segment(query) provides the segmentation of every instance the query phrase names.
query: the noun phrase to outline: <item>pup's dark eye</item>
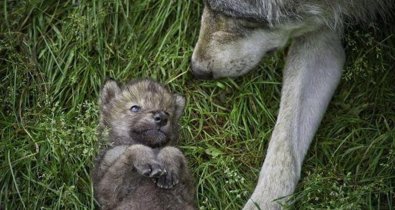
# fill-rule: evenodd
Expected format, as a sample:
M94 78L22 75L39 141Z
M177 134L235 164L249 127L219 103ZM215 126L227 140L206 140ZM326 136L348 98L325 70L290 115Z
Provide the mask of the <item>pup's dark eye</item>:
M141 107L139 106L135 105L131 107L130 110L130 111L135 112L139 112L141 109Z

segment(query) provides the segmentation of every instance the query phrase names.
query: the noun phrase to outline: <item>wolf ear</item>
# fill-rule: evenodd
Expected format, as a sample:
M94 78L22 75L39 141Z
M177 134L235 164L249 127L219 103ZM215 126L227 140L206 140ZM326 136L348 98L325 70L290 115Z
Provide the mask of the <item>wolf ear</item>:
M115 96L121 92L121 90L118 84L115 80L111 79L107 79L105 82L103 87L101 91L100 98L100 103L101 105L105 105L109 103Z
M184 110L185 104L185 99L184 97L177 94L174 94L176 106L175 113L176 119L179 119L181 116Z

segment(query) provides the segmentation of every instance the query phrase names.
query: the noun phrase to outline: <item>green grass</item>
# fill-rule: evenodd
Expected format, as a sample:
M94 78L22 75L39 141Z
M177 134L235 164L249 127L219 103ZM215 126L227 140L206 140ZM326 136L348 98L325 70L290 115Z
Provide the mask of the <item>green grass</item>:
M97 100L100 87L106 77L111 77L124 81L139 77L150 77L166 84L174 91L182 94L189 100L182 122L182 149L186 154L194 173L197 189L197 197L200 209L240 209L248 198L255 185L278 110L281 85L281 71L284 54L280 52L264 60L258 69L241 78L212 81L196 81L188 74L190 57L197 38L202 5L200 1L157 1L101 0L89 1L67 0L63 1L47 0L15 1L7 0L0 2L0 109L0 204L5 209L95 209L95 204L89 175L93 159L97 151L96 127L98 122ZM297 191L291 198L294 202L293 209L395 209L395 188L395 38L393 29L379 30L382 26L363 28L350 28L345 36L348 59L343 79L306 157L300 182Z

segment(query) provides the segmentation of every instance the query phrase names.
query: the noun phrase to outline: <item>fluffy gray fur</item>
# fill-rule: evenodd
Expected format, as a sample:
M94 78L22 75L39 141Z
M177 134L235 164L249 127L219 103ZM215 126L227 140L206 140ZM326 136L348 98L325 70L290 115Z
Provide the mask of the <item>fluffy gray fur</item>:
M304 0L306 1L298 0L247 0L243 1L233 0L208 0L207 2L211 9L233 17L239 18L250 19L260 22L267 23L271 25L275 25L280 23L292 21L304 21L305 18L313 18L324 23L332 29L337 29L343 26L343 23L367 22L372 20L378 15L384 17L390 10L393 6L393 0Z
M151 80L135 80L121 87L113 80L107 80L101 92L100 100L101 120L100 124L101 136L107 145L97 158L93 173L93 179L95 195L102 209L137 210L149 209L154 210L195 210L194 191L192 177L188 169L186 159L180 150L170 145L174 143L178 136L178 121L184 108L185 102L184 98L176 94L171 93L161 85Z

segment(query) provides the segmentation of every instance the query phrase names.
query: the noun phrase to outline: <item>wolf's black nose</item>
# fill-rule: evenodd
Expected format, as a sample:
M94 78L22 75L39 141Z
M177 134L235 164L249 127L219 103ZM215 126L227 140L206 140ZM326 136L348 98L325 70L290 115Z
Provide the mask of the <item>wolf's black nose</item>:
M160 126L163 126L167 124L168 117L166 113L162 111L157 111L159 112L154 113L153 118L156 124Z
M210 71L205 70L199 67L195 62L191 61L191 63L190 65L192 74L196 80L197 79L206 80L213 79L213 73Z

